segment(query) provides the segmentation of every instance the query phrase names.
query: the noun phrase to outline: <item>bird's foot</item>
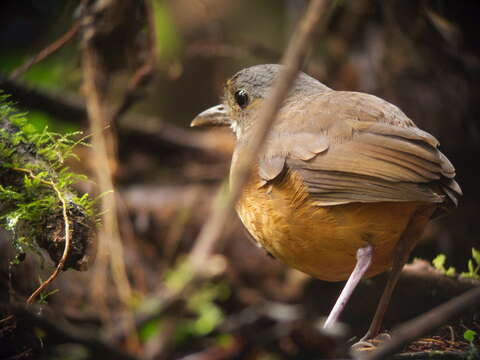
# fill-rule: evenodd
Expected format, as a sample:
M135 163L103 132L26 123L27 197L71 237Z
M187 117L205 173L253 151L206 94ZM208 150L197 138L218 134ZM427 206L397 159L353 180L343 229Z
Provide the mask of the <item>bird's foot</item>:
M362 357L367 356L380 345L391 340L391 336L387 333L380 333L376 337L368 339L364 337L359 341L351 346L350 351L351 355L356 359L362 359Z

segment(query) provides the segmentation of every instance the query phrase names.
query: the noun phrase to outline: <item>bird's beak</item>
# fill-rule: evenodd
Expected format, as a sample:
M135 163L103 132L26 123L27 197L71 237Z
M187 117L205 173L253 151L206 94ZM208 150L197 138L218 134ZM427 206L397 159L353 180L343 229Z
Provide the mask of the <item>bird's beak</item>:
M208 126L229 126L231 122L229 118L225 109L224 105L220 104L212 107L202 112L194 118L190 125L191 127Z

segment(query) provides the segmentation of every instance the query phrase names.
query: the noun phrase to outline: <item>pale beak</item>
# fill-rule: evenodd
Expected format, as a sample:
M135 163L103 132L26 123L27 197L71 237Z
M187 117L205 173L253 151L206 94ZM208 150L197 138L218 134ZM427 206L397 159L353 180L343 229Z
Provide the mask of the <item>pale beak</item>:
M232 123L228 116L225 108L223 104L221 104L212 107L202 112L194 118L190 125L191 127L206 126L228 126Z

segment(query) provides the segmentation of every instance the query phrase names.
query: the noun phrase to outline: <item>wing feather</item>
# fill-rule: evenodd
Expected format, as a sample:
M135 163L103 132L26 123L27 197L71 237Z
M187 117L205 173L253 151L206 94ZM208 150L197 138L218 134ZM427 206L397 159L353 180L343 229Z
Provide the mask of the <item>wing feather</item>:
M265 155L261 156L259 165L261 177L266 181L272 181L280 174L284 166L299 173L307 186L311 196L318 205L332 205L352 202L415 201L441 203L448 199L455 205L462 191L454 179L455 170L451 163L438 149L439 143L433 136L417 128L413 122L396 107L374 96L359 93L337 92L336 96L354 99L354 101L331 101L332 93L327 94L328 111L323 111L326 107L319 98L315 103L320 110L310 109L309 113L316 117L315 121L309 121L310 129L301 128L296 132L276 134L274 138L270 138ZM338 111L332 108L336 103L339 107ZM337 116L336 120L332 122L332 116ZM361 109L354 106L361 103Z

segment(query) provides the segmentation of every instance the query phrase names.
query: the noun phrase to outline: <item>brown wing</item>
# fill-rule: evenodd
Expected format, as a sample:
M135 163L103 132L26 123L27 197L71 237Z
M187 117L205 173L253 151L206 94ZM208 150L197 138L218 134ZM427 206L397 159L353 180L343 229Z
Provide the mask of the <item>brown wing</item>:
M320 205L331 205L355 202L404 201L417 201L439 203L445 202L446 195L455 205L462 191L454 180L455 171L451 163L438 149L438 141L431 135L417 128L413 122L396 107L374 96L360 93L346 92L331 92L314 99L309 105L308 116L314 119L302 122L302 126L287 135L286 132L276 131L269 141L265 154L261 157L259 165L260 176L266 181L272 181L277 177L285 166L298 172L303 178L314 201ZM278 128L282 128L289 119L281 118Z

